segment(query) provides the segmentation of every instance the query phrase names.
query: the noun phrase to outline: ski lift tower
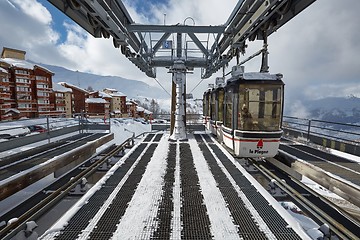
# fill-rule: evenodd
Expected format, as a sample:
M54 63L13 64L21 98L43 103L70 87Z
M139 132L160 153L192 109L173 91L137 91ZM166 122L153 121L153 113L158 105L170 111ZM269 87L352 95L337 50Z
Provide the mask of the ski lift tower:
M181 140L186 138L185 123L185 98L186 74L196 68L202 68L201 78L208 78L214 73L228 65L233 57L239 58L239 54L245 53L246 41L262 40L274 32L314 2L314 0L239 0L225 24L217 26L205 26L185 25L186 20L191 18L186 18L184 24L166 25L151 25L143 25L135 23L121 0L47 0L72 19L93 36L97 38L112 38L114 47L120 49L121 53L149 77L156 78L156 67L167 67L172 75L173 88L172 94L175 116L171 122L171 139ZM205 34L208 40L201 40L198 34ZM196 47L198 54L190 55ZM168 49L167 54L161 50ZM210 36L214 36L210 42Z

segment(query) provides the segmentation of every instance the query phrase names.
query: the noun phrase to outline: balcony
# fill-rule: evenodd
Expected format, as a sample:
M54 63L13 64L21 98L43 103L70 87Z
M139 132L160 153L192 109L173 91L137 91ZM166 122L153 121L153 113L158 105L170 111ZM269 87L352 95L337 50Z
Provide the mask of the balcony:
M38 99L41 100L39 99L44 100L49 100L50 96L37 96Z
M10 99L11 95L9 92L0 92L0 98L4 100L6 99Z
M26 94L30 95L32 91L31 90L30 88L25 88L17 87L16 89L16 93L19 94L20 93L24 95Z
M16 75L29 76L30 74L30 72L25 70L16 69L15 72Z
M45 79L36 79L36 81L35 79L36 83L42 83L49 84L50 82L50 80L48 79L43 80Z
M48 86L49 85L44 85L40 84L38 85L36 85L37 90L41 92L42 91L49 92L53 89Z
M21 100L17 100L17 103L20 104L32 104L32 100L22 99Z
M62 107L60 108L65 108L66 106L66 104L57 104L55 105L57 108Z
M0 106L0 111L5 111L11 108L11 105L9 104L3 104L1 105Z
M16 82L15 84L16 86L31 87L31 83L29 82L30 83L20 82Z
M44 111L53 110L55 108L54 104L38 104L39 113L40 111Z
M28 101L32 100L31 94L17 94L16 97L17 100L30 100Z

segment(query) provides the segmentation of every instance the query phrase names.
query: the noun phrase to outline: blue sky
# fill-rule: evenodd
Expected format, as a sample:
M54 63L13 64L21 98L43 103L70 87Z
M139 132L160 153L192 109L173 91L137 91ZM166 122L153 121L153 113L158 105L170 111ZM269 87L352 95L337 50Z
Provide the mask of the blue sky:
M53 19L52 20L52 27L57 30L57 31L60 35L59 43L63 43L66 39L66 36L67 32L65 27L64 26L64 22L73 23L73 21L49 2L46 0L36 0L40 3L51 13ZM136 11L137 12L142 14L147 18L156 21L153 16L151 11L148 11L149 8L162 8L162 6L166 6L169 2L166 0L131 0L127 3L132 6L133 6Z
M56 30L60 35L59 43L63 43L66 39L66 29L63 24L65 21L70 22L74 22L69 18L65 15L65 14L60 11L53 5L46 0L38 0L38 2L42 4L51 14L53 19L52 23L51 23L53 28L56 29Z
M360 15L358 11L360 7L360 0L318 0L291 21L269 37L269 54L270 71L275 73L279 72L283 73L286 86L286 101L291 104L306 98L321 98L329 96L345 96L354 95L360 97L360 62L358 58L360 51L360 33L359 29ZM75 70L103 75L113 75L143 81L154 86L158 84L141 72L114 47L111 39L95 39L69 19L61 12L44 0L0 0L0 47L10 47L25 50L27 59L42 63L56 65ZM228 17L236 4L238 0L159 0L155 1L143 0L123 0L134 21L138 23L151 24L163 24L165 12L166 16L166 24L183 23L185 18L192 17L198 25L217 25L225 23ZM157 73L158 80L170 91L171 85L170 77L166 69L158 68ZM191 90L200 81L200 71L196 70L194 74L187 75L187 87ZM209 79L204 80L194 92L195 97L200 97L208 84L214 82L215 77L220 76L220 72ZM255 42L248 43L247 55L243 59L260 49L262 42ZM260 61L255 59L246 64L245 68L249 71L259 71ZM232 61L227 72L236 61Z

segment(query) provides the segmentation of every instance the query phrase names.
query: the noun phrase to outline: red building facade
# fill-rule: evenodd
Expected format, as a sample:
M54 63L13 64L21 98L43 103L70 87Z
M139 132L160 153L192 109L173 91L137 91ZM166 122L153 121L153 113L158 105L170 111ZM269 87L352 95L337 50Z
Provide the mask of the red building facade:
M10 86L8 72L5 68L0 67L0 121L5 120L11 120L11 115L9 115L7 111L11 108L11 104L9 103L11 95L10 92Z
M60 116L65 113L56 109L54 99L52 96L54 94L52 90L52 76L55 74L43 67L29 62L25 60L25 51L7 48L3 48L0 60L0 67L6 70L7 74L7 80L2 79L0 83L2 87L2 92L3 100L1 104L1 120L5 120L18 119L22 117L33 118L47 116Z
M58 83L64 87L69 88L72 90L73 104L74 104L73 109L74 112L72 113L78 114L84 112L86 112L86 108L85 99L88 98L88 97L90 93L86 90L71 84L64 82L60 82L62 83Z

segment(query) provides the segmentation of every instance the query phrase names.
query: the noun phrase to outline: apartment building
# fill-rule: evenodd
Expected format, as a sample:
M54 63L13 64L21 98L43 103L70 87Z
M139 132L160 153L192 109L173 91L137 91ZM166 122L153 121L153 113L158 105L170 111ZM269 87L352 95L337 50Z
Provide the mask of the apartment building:
M93 117L108 118L109 114L109 102L102 98L88 98L85 100L86 112L88 116L89 117Z
M55 98L51 101L55 103L55 109L58 111L64 111L65 113L65 117L72 117L72 115L74 111L74 105L72 89L68 88L66 88L63 86L59 84L54 84L53 87L53 93L54 91L53 98Z
M38 117L53 116L60 116L64 114L64 109L56 110L56 103L54 99L54 93L52 89L52 76L55 75L48 70L34 65L34 76L35 74L34 80L35 84L33 84L33 90L34 94L33 95L36 100Z
M90 117L94 116L95 117L101 117L108 118L109 116L110 103L112 98L110 95L100 91L95 91L97 92L92 92L90 93L88 98L86 99L85 100L86 112Z
M73 102L72 113L77 114L78 114L82 113L86 111L86 106L85 99L89 97L87 96L91 93L86 90L72 84L64 82L60 82L59 84L64 87L66 88L70 88L72 92L72 99L71 101Z
M131 100L130 100L126 102L127 110L128 117L136 117L134 118L138 117L137 111L137 107L138 105L135 101Z
M11 114L8 114L11 107L11 105L9 102L11 96L10 91L10 87L8 71L4 68L0 67L0 121L7 120L11 120Z
M115 117L122 117L127 116L127 110L126 99L126 95L121 92L117 91L116 89L106 88L102 90L104 91L103 92L110 95L112 97L110 100L110 110L111 114Z
M26 51L23 51L4 47L0 59L0 67L6 70L7 72L8 81L2 79L2 93L5 97L3 101L2 106L5 110L1 112L2 116L1 120L10 119L18 119L22 117L33 118L47 116L60 116L64 115L64 111L56 109L54 99L52 96L52 78L54 73L43 67L25 60Z

